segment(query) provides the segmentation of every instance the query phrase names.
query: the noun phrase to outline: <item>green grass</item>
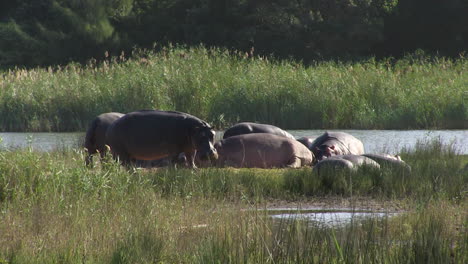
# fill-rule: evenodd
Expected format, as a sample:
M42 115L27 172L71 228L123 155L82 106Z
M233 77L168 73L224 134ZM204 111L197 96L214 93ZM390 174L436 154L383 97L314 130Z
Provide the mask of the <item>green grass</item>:
M132 59L112 58L105 63L82 66L75 64L55 68L15 69L0 74L0 131L83 131L94 117L101 113L113 111L128 112L143 109L179 110L193 114L216 125L219 129L241 120L255 121L274 124L289 129L334 128L398 129L417 128L468 128L468 110L466 85L468 81L466 57L455 60L440 58L419 58L409 57L390 63L391 59L380 61L371 60L353 63L321 62L308 66L291 61L276 61L258 57L250 59L219 49L168 47L157 53L136 51Z
M468 246L466 221L468 185L468 171L462 171L468 157L459 155L450 147L434 141L427 143L420 143L414 151L402 150L401 155L413 168L410 175L387 171L360 171L354 175L339 175L332 181L313 174L311 168L266 170L209 168L196 170L180 169L126 169L110 160L91 169L84 166L84 153L78 150L64 149L45 153L24 149L0 152L0 262L13 263L299 263L466 263ZM374 218L342 227L311 226L309 222L292 218L276 221L261 210L269 200L305 201L318 197L325 201L338 197L352 201L357 198L391 204L396 202L406 211L392 218Z

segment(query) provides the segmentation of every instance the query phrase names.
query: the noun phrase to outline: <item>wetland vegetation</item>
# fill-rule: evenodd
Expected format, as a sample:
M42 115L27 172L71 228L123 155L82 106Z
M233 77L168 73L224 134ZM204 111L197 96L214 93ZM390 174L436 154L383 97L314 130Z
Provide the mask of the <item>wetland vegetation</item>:
M292 170L280 169L272 170L208 168L195 170L181 169L125 169L110 159L90 170L84 164L84 154L81 150L66 149L49 152L36 152L30 149L4 150L0 152L0 183L1 227L0 259L7 263L267 263L382 263L466 263L468 246L466 236L468 172L462 169L468 161L466 156L460 155L451 147L435 142L421 143L412 151L402 150L400 154L412 167L411 176L392 171L372 172L361 171L352 177L329 179L312 175L310 168ZM311 226L305 221L290 218L275 222L263 209L276 201L285 201L307 204L315 199L331 206L338 199L346 200L351 208L355 200L364 200L378 208L396 208L404 213L391 217L355 221L349 225L338 227Z
M468 129L468 107L466 43L466 8L461 1L262 1L108 0L96 1L2 1L0 10L0 131L15 132L85 131L90 121L101 113L115 111L124 113L147 108L188 112L209 122L219 130L239 121L255 121L292 129ZM293 169L253 169L207 168L192 170L181 168L125 169L110 158L92 168L84 166L84 152L77 147L41 152L32 148L2 149L0 140L0 263L468 263L468 156L459 154L453 146L436 141L419 143L414 150L402 149L399 154L412 168L411 172L363 169L354 174L314 175L311 168ZM322 206L326 208L342 205L352 209L367 207L377 211L400 212L393 216L356 219L343 226L318 226L300 218L272 219L267 210L278 204L289 206Z
M398 60L389 59L376 61L372 59L350 63L328 61L315 63L305 66L301 63L285 60L281 61L255 56L247 59L243 53L230 52L223 49L209 49L201 46L193 48L172 47L162 48L159 52L135 51L131 60L124 57L111 57L101 63L90 63L84 66L72 63L62 67L23 69L17 68L2 72L0 76L0 131L84 131L91 120L99 114L112 111L124 113L141 109L177 110L189 113L208 121L221 129L238 121L255 121L277 125L285 129L353 128L360 129L386 129L453 128L464 129L468 127L468 110L466 84L468 80L467 70L468 60L463 57L456 59L436 58L414 55Z

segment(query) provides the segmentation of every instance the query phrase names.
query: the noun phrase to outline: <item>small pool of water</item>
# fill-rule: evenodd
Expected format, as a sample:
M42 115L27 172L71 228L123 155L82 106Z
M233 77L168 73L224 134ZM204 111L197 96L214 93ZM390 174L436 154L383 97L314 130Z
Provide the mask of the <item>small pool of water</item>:
M343 227L349 224L359 222L368 219L383 219L388 217L392 217L399 214L399 212L388 212L359 209L342 208L336 209L322 209L324 208L306 209L283 208L281 209L267 209L269 215L275 220L280 221L299 220L306 221L310 226L329 227Z

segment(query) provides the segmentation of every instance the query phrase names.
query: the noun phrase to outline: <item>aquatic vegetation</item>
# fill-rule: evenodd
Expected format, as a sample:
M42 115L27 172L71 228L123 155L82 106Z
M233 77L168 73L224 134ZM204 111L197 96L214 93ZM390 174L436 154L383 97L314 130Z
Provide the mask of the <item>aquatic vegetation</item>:
M269 263L273 262L306 263L324 262L353 263L386 262L465 263L467 259L466 223L468 175L461 170L467 158L456 154L452 147L442 145L437 142L422 144L414 151L402 151L402 157L413 167L411 175L401 175L387 171L379 175L361 173L352 178L344 177L340 185L328 185L322 177L312 177L311 168L266 170L256 169L231 169L209 168L196 170L167 168L161 169L127 169L110 159L90 169L84 165L85 152L75 149L60 149L50 152L35 152L31 148L0 151L0 260L10 263L136 263L239 263ZM391 218L371 218L340 227L312 226L307 221L293 218L278 221L270 217L264 209L267 202L272 199L304 201L312 197L320 197L324 202L334 197L367 199L391 203L396 197L402 209L408 211Z
M283 60L279 61L261 57L246 58L242 55L220 49L168 47L156 53L149 51L135 51L133 58L115 57L98 64L91 62L84 66L71 63L63 67L9 70L0 74L0 131L84 131L91 120L101 113L115 111L124 113L142 109L176 110L189 113L215 124L218 129L239 121L254 121L273 124L286 129L329 128L405 129L410 128L467 128L468 110L466 102L467 59L424 58L416 59L409 57L395 61L391 59L379 61L372 60L345 63L329 61L319 62L306 66L298 62Z

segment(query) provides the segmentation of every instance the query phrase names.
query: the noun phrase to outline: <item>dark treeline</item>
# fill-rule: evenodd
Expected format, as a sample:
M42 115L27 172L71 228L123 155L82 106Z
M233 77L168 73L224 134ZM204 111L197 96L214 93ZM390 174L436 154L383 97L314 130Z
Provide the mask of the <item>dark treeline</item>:
M251 53L253 46L255 54L274 55L281 58L290 57L306 61L333 58L350 59L368 56L397 56L420 49L430 54L457 56L466 49L468 42L468 1L464 0L265 0L10 0L0 2L0 66L7 67L16 65L31 66L56 64L102 57L106 51L118 56L122 51L129 51L136 47L148 48L157 43L163 45L170 43L193 45L203 43L209 46L220 46Z

